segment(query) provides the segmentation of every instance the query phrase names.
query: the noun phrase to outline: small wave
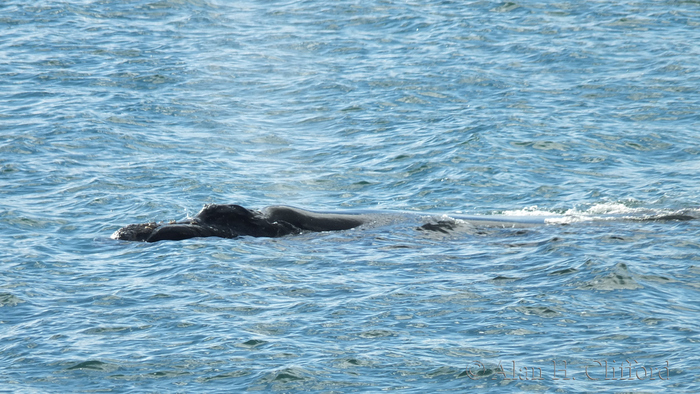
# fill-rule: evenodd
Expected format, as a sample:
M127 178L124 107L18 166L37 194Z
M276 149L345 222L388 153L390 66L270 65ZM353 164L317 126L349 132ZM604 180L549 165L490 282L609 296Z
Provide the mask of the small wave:
M585 284L580 288L587 290L612 291L617 290L635 290L643 288L643 286L637 282L633 274L629 270L627 265L623 263L618 263L608 274L594 279Z

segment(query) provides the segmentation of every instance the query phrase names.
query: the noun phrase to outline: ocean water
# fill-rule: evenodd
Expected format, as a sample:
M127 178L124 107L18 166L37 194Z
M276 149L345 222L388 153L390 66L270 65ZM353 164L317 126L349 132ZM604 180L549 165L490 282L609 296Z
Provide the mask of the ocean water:
M97 392L456 392L700 392L700 222L631 220L671 214L700 217L700 5L698 1L309 1L137 0L27 1L5 0L0 4L0 391L30 393ZM254 209L281 203L315 210L373 210L411 212L406 219L351 230L275 238L199 239L151 244L116 241L109 236L124 224L190 218L206 203L237 203ZM445 234L415 230L424 222L458 215L561 215L561 220L530 228L470 228Z

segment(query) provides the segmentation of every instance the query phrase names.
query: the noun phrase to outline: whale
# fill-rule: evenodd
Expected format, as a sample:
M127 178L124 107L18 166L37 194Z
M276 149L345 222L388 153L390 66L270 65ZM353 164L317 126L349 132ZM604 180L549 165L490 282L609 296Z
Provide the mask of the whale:
M119 240L154 242L166 240L182 240L191 238L204 237L236 238L240 236L267 237L280 237L292 234L300 234L306 232L315 232L347 230L361 226L371 220L370 214L338 213L320 213L287 206L272 206L259 210L252 210L236 204L211 204L206 206L193 218L178 222L131 224L117 230L111 238Z
M169 240L174 241L203 237L237 238L242 236L263 237L278 237L309 232L320 232L350 230L376 221L378 217L390 215L397 217L405 216L411 214L368 211L338 212L316 212L288 206L270 206L257 211L234 204L210 204L204 206L200 212L191 219L161 223L153 222L138 224L130 224L115 231L110 238L126 241L156 242ZM488 215L453 215L444 219L432 220L416 229L423 231L449 233L465 223L472 226L511 228L519 228L543 225L562 218L562 215L528 216ZM684 221L696 219L693 215L682 214L669 214L629 219L637 221Z

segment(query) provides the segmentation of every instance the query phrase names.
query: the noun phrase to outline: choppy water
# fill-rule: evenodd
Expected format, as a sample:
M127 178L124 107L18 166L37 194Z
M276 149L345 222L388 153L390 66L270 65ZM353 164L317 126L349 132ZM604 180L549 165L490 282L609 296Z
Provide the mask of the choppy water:
M601 215L640 216L681 212L698 216L700 155L700 3L693 1L490 2L348 1L5 1L0 11L0 392L156 392L309 391L313 392L486 390L504 392L699 391L700 227L696 222L644 222L593 220ZM273 204L289 204L311 209L384 209L416 212L416 220L357 230L266 239L201 239L153 244L117 242L108 238L114 230L128 223L185 218L214 201L258 208ZM575 221L526 229L494 229L434 235L414 230L427 215L566 214Z

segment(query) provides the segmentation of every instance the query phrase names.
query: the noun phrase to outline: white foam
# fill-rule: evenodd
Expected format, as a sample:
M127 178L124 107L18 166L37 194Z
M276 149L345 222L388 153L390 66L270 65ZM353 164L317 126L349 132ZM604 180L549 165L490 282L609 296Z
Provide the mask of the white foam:
M535 205L533 206L527 207L517 210L508 210L501 212L502 215L513 216L548 216L557 215L557 213L541 209Z
M542 209L537 206L531 206L516 210L508 210L499 212L499 215L510 217L542 217L545 224L569 224L581 222L617 220L622 219L638 219L656 217L677 214L691 215L696 217L700 216L700 208L678 210L629 206L621 202L602 202L587 206L571 208L562 213L551 210Z

